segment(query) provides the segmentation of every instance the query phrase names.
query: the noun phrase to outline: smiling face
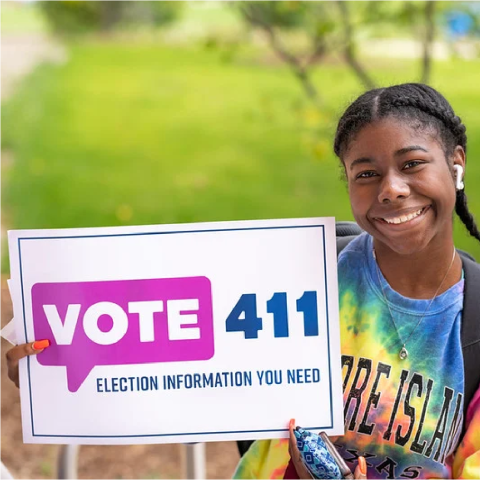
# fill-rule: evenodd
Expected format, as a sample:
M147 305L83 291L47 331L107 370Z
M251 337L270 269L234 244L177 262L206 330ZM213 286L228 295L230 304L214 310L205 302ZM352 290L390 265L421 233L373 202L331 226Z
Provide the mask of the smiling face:
M377 242L400 254L409 254L421 251L428 246L436 245L440 248L444 242L452 243L453 215L456 197L452 171L454 162L465 168L465 156L462 148L458 146L452 158L446 159L443 145L433 138L432 132L424 129L413 129L405 123L391 118L386 118L367 125L352 139L342 157L347 177L352 212L359 226L372 235Z

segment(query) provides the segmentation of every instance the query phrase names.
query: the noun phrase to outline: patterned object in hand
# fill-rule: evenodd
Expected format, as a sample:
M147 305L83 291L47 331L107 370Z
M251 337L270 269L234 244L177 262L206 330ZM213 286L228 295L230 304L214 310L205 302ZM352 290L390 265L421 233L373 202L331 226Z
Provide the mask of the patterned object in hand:
M297 446L301 454L302 460L315 479L338 479L342 478L342 474L335 460L328 450L324 442L320 436L312 432L306 430L297 426L294 432L297 442Z

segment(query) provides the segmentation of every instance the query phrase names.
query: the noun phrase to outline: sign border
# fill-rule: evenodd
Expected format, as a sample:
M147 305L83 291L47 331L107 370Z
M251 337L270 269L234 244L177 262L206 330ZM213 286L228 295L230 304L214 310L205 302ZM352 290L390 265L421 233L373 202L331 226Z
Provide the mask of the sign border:
M287 229L298 228L322 228L325 286L326 312L328 359L328 368L330 407L330 425L305 427L311 430L320 430L333 427L333 412L330 346L329 317L328 292L326 260L326 252L325 225L319 224L309 224L305 225L300 225L261 227L227 228L219 229L189 230L172 231L114 234L49 236L45 237L18 237L18 248L20 279L25 337L25 341L27 337L27 330L25 310L25 301L21 249L21 240L45 240L111 237L134 236L178 234L222 232L257 230ZM53 437L76 438L132 438L155 437L199 435L233 434L240 433L286 432L289 428L279 429L243 430L229 431L199 432L164 433L160 434L111 435L78 435L56 434L43 434L35 433L30 368L30 362L31 358L27 356L27 370L29 390L31 424L32 434L33 437Z

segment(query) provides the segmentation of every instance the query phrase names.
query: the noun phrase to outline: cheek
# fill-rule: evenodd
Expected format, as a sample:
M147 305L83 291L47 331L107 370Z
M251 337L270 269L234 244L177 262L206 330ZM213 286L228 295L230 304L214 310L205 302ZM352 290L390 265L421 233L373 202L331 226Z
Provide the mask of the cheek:
M456 190L453 181L450 176L443 176L437 179L431 178L421 182L416 189L424 194L424 196L431 198L438 207L444 210L449 210L448 214L454 210L456 201Z
M354 216L359 215L365 215L368 209L371 204L371 195L366 188L358 188L357 186L350 184L349 187L349 197L352 211Z
M369 195L364 191L360 192L353 190L349 190L351 210L355 220L363 229L367 229L365 227L367 223L367 215L372 203Z

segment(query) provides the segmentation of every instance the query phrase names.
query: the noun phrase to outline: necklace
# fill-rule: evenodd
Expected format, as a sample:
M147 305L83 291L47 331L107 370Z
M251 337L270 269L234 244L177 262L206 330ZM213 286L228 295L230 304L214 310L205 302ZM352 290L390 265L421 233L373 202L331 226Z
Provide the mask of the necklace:
M390 314L390 318L395 329L398 337L401 343L402 343L402 347L399 352L399 356L402 361L408 357L408 351L405 346L425 316L436 297L448 274L453 264L455 258L456 252L455 248L454 248L451 262L447 271L441 282L438 287L433 297L427 306L421 317L405 341L402 341L400 334L394 320L394 317L385 293L383 285L380 278L380 271L376 257L375 249L373 249L373 256L375 260L376 267L378 279L380 285L382 290L382 293Z

